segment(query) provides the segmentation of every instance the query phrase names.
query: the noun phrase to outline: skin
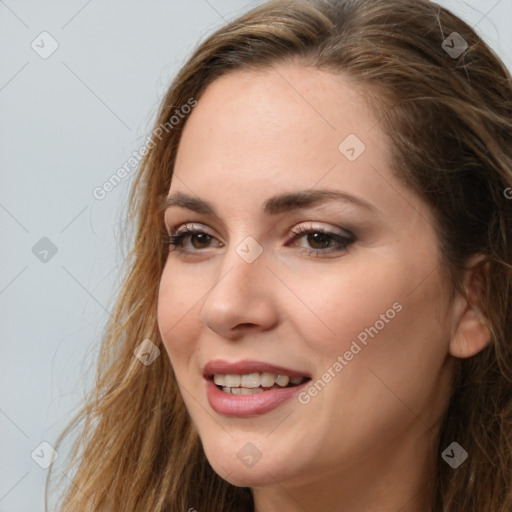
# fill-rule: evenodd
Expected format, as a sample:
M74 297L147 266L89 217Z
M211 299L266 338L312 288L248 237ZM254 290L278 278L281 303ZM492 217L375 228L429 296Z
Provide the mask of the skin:
M230 483L253 488L256 511L427 512L432 506L431 482L438 453L433 440L449 396L454 357L470 357L485 348L490 334L479 319L479 313L459 295L452 296L450 286L440 272L440 258L430 207L393 175L389 142L365 100L363 88L344 77L290 63L272 69L228 74L210 85L187 120L180 143L169 195L180 191L211 202L219 214L215 217L172 205L164 216L170 233L186 223L193 223L213 238L185 237L184 246L191 254L170 251L161 280L158 307L159 328L186 405L213 469ZM403 307L307 405L294 398L270 412L250 418L224 417L209 406L201 369L210 359L255 359L305 371L319 379L365 328L372 327L395 302ZM375 212L345 202L332 201L275 216L261 212L262 204L274 194L314 188L344 191L372 204ZM318 241L305 235L294 240L292 231L299 227L321 227L338 234L354 233L356 240L344 250L318 257L307 251L337 245L331 237ZM356 134L367 149L352 163L337 148L348 134ZM253 237L264 250L254 262L248 264L235 250L247 236ZM248 441L258 448L262 458L250 468L242 464L236 454ZM474 275L468 271L466 282L471 291Z

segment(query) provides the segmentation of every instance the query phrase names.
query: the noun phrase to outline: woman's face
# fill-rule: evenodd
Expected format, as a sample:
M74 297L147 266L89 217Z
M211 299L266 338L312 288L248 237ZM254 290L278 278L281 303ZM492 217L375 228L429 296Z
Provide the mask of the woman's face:
M431 449L426 447L427 432L444 409L449 386L448 344L451 331L449 290L440 273L438 247L429 207L391 173L390 144L364 99L364 89L339 76L290 64L271 70L233 74L217 79L206 91L188 118L180 144L169 194L174 199L164 215L171 236L194 229L171 250L161 280L158 309L159 328L186 405L212 467L226 480L241 486L271 486L286 483L289 490L341 474L354 479L361 471L382 473L393 464L407 471Z

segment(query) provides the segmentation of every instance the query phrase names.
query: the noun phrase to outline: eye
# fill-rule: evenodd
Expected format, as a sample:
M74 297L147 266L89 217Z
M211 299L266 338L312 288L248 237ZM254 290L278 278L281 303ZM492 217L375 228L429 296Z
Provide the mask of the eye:
M310 247L303 247L299 246L301 252L304 251L309 255L320 257L327 254L345 251L356 239L352 234L347 232L347 236L332 232L319 227L312 227L300 226L292 231L292 242L304 238ZM170 251L176 251L181 254L199 254L202 250L210 248L211 241L216 239L214 236L195 226L186 224L179 228L174 234L168 235L167 242ZM221 241L219 247L225 246ZM187 248L185 241L190 242ZM297 244L292 244L292 246L297 246Z
M347 236L329 231L323 228L300 226L293 231L293 236L292 240L297 240L303 238L306 240L310 247L311 248L302 247L301 250L306 251L309 255L322 256L328 254L344 251L355 241L355 237L352 234L347 232Z
M195 227L192 225L184 225L177 230L175 234L168 235L167 242L170 252L175 250L180 253L191 253L203 249L208 248L208 244L215 238L203 230ZM185 248L185 239L189 239L193 249ZM222 242L220 246L223 246Z

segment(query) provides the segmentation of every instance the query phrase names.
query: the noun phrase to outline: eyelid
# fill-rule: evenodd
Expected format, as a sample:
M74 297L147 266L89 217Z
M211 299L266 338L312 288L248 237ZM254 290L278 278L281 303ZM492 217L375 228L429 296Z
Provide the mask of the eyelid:
M176 224L177 228L176 227L168 228L169 234L176 236L183 232L186 232L190 230L198 230L203 231L207 234L213 237L218 238L214 234L210 232L209 228L202 224L193 222L187 222L179 224L181 223Z
M328 226L322 225L317 221L304 221L290 230L291 235L304 230L317 229L341 236L352 237L354 236L349 230L330 225ZM184 231L193 230L200 230L213 237L217 238L217 236L210 231L210 228L201 223L190 221L191 222L177 223L173 225L169 225L166 221L165 225L167 230L170 235L177 235ZM304 226L303 223L306 223L309 222L308 226Z
M328 225L328 226L320 224L316 221L303 221L305 222L309 222L309 224L305 225L302 223L292 229L290 233L296 233L305 231L318 230L327 233L340 236L345 236L348 238L353 238L354 235L346 229L341 228L337 226Z

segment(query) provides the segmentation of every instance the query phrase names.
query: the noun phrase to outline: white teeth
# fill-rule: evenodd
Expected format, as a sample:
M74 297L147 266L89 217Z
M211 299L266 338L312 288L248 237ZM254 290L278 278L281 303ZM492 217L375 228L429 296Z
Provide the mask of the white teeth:
M260 385L263 387L269 387L273 386L276 380L276 376L274 374L267 372L263 372L260 376Z
M222 387L225 392L235 394L252 394L252 392L261 392L265 388L271 388L276 384L280 387L285 387L289 384L296 385L300 384L306 379L303 377L289 377L285 375L278 375L268 372L259 373L255 372L243 375L231 374L216 374L212 377L216 385ZM251 392L247 392L246 389L250 390Z
M244 395L255 394L264 392L264 390L260 388L255 388L251 389L242 387L243 388L239 388L241 392L240 394Z
M214 381L216 385L223 386L225 385L225 375L219 374L215 374L214 377Z
M279 375L276 380L276 382L279 386L283 387L287 386L290 380L288 376L283 375Z
M260 375L257 373L252 373L250 374L245 374L241 376L241 381L240 385L241 387L250 388L258 388L260 385Z
M241 377L240 375L232 374L228 374L226 375L225 376L224 385L228 387L239 387L240 385Z
M244 395L255 394L264 392L264 390L260 388L254 388L254 389L242 387L233 388L227 387L223 387L222 390L224 392L230 394Z

